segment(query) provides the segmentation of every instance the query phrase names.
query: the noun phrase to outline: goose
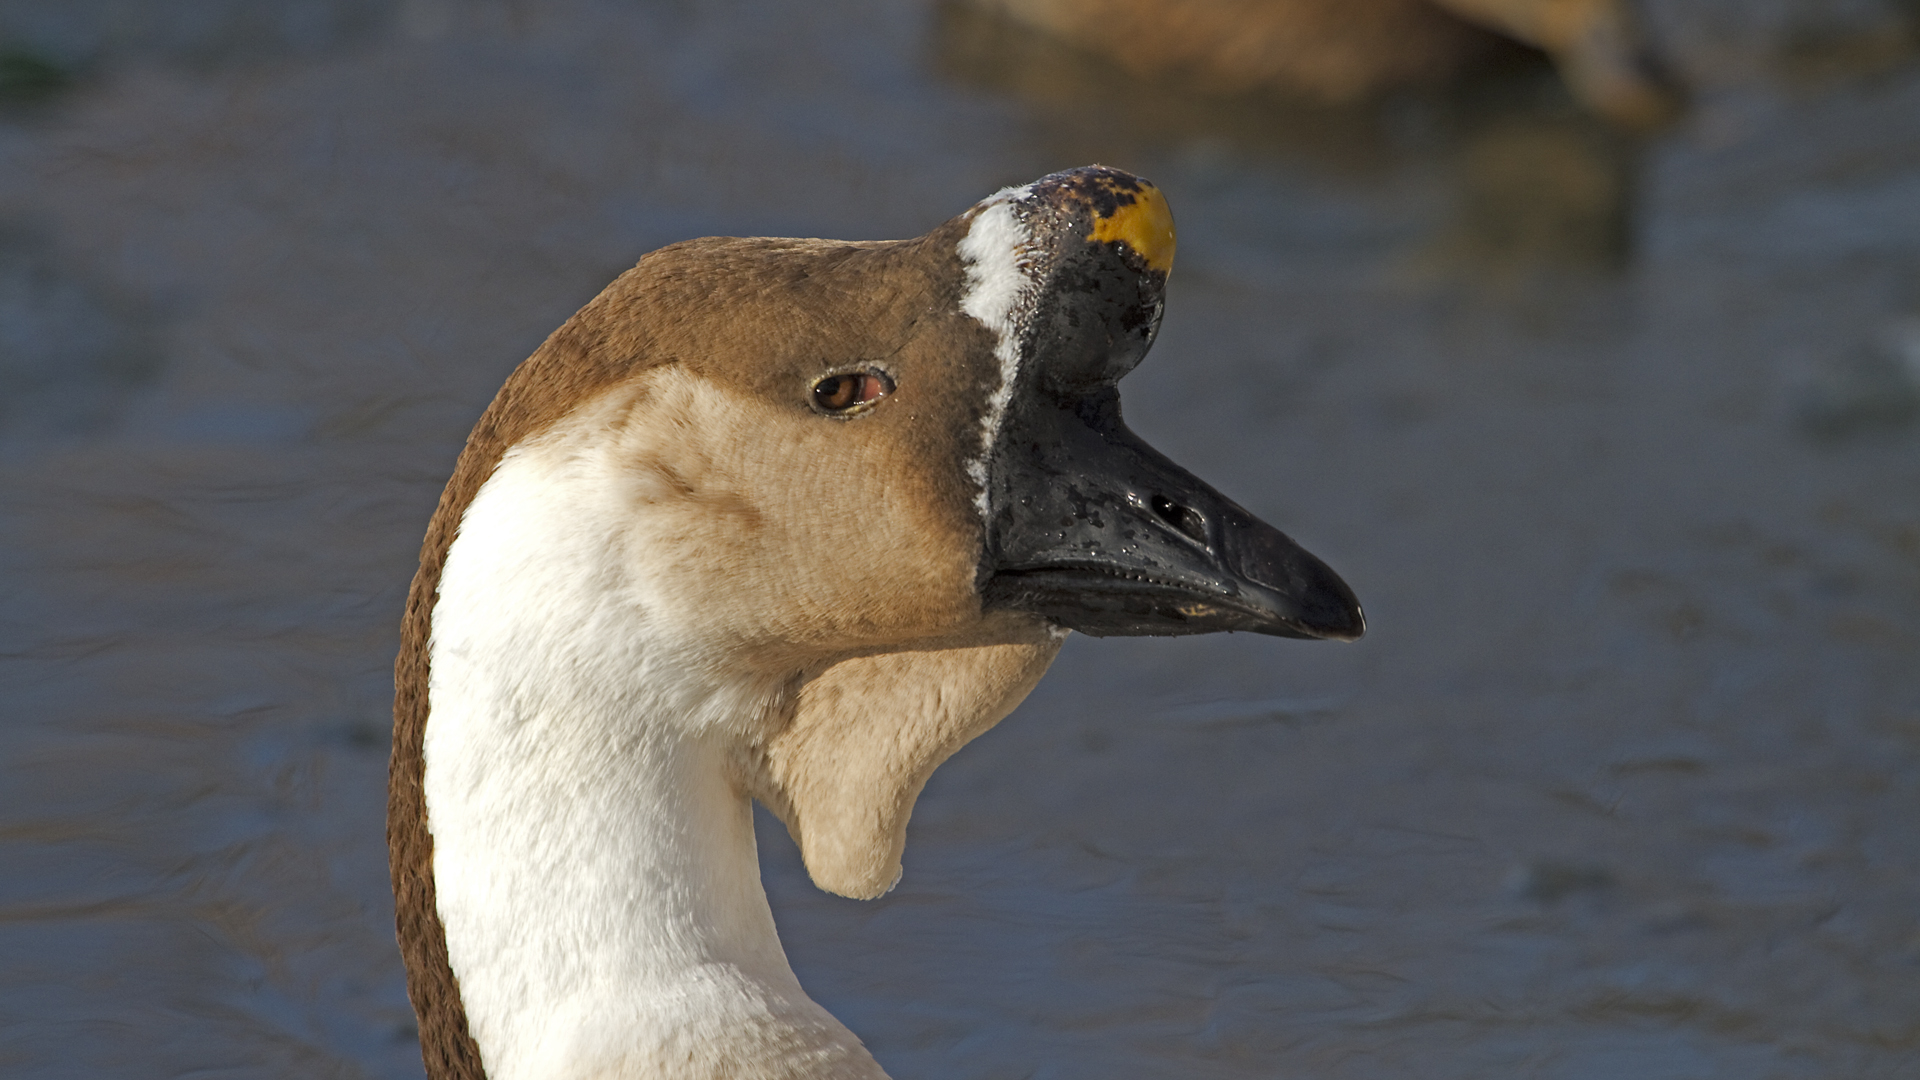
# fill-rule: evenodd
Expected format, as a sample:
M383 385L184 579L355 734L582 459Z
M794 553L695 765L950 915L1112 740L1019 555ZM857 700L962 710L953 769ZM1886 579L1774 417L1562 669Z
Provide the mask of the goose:
M897 883L910 809L934 767L1009 713L1038 681L1067 634L1158 635L1229 631L1352 641L1365 627L1355 595L1326 564L1144 443L1123 424L1116 382L1144 356L1158 329L1175 237L1165 197L1147 181L1097 165L1006 188L918 239L885 242L707 237L652 251L567 321L513 373L475 426L431 520L406 608L398 660L388 826L398 935L432 1080L884 1080L862 1042L805 994L786 961L759 877L750 802L757 798L786 824L819 888L870 899Z
M1631 0L961 0L1076 47L1105 56L1137 76L1184 76L1230 94L1268 88L1337 104L1364 100L1401 87L1442 85L1498 53L1502 37L1548 53L1574 96L1600 117L1629 131L1656 128L1677 114L1682 94L1654 55Z

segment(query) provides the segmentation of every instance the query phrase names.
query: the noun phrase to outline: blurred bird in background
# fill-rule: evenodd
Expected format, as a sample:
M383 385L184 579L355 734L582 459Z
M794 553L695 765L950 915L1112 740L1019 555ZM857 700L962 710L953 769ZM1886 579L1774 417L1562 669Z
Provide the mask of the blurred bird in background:
M1399 89L1440 87L1514 52L1516 44L1548 54L1575 97L1589 110L1623 129L1648 131L1678 115L1684 97L1651 48L1630 0L958 0L1110 59L1135 75L1182 78L1219 92L1278 91L1334 104L1363 101Z

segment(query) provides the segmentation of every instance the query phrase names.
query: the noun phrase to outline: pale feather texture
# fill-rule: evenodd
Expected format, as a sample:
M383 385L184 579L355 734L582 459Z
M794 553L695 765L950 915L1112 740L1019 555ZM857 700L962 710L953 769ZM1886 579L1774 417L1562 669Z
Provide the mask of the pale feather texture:
M933 771L961 747L999 722L1028 695L1057 654L1064 636L1023 617L1002 614L961 636L909 649L843 660L802 686L793 720L754 755L747 772L756 795L786 823L800 847L811 878L822 889L852 898L874 898L891 889L901 876L907 824L914 802Z

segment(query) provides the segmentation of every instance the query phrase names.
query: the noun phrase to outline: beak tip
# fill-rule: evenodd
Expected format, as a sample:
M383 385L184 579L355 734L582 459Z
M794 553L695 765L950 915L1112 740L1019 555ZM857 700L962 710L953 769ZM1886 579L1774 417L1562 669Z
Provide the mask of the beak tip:
M1338 609L1316 612L1312 617L1287 619L1281 635L1349 643L1359 640L1367 632L1365 616L1358 604L1349 602Z
M1356 641L1366 633L1366 620L1361 604L1351 587L1329 566L1275 530L1267 530L1268 557L1245 560L1256 568L1250 578L1265 590L1270 609L1287 628L1282 635L1345 642Z
M1351 609L1351 617L1347 625L1327 634L1329 639L1346 643L1356 642L1365 635L1367 628L1363 610L1356 604Z

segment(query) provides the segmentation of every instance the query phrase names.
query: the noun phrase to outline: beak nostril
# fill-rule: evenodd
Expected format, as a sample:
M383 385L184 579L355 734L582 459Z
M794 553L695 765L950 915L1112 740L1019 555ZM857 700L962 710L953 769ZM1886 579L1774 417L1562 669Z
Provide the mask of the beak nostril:
M1204 545L1209 543L1205 519L1197 512L1160 495L1156 495L1149 501L1153 512L1164 521L1197 543Z

